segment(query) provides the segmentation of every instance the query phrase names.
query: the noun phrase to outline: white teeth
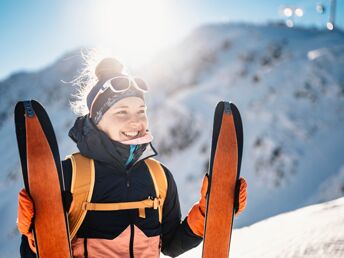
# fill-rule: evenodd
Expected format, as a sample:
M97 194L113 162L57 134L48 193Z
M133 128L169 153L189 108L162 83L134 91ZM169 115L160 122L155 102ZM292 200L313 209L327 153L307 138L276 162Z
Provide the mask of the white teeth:
M123 132L124 135L130 137L134 137L138 135L139 134L138 130L137 132Z

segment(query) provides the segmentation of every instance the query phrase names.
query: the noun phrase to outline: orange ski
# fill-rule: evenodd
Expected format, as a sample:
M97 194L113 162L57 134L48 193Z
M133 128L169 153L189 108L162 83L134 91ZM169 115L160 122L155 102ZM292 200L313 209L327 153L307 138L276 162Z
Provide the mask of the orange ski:
M32 101L26 101L24 102L18 102L15 111L16 130L25 188L33 200L35 208L34 229L35 242L37 253L37 257L46 258L65 258L72 257L69 236L67 214L64 209L62 197L62 192L64 189L63 179L57 144L54 132L48 116L44 109L38 102Z
M242 152L243 138L242 125L240 115L238 110L234 104L226 102L220 102L217 106L215 111L213 132L212 145L209 173L209 185L207 202L203 249L203 258L225 258L229 257L229 252L233 219L234 215L235 188L239 178Z

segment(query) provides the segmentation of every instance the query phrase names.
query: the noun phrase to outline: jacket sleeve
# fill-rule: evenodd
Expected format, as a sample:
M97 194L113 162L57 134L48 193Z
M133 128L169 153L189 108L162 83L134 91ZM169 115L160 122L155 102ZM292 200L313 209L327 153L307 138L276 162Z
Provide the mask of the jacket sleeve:
M168 188L164 205L163 209L162 230L162 253L171 257L175 257L199 245L203 238L196 235L192 232L187 222L187 217L181 222L181 213L179 199L176 184L173 177L171 173L167 168L163 166L166 174L168 184Z
M30 249L27 237L24 235L22 235L21 238L20 250L20 254L21 258L36 258L36 254Z

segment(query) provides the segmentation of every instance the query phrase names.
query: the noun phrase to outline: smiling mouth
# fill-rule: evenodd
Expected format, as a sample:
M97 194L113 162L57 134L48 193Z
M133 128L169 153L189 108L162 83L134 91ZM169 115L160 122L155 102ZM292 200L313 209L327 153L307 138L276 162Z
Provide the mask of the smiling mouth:
M128 138L132 139L138 137L140 133L140 131L136 131L132 132L122 132L122 134Z

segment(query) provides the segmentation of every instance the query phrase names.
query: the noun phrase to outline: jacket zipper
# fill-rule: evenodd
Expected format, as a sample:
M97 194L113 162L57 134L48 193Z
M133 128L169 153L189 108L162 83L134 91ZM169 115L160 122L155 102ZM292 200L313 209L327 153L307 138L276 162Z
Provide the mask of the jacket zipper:
M134 258L133 246L134 244L134 225L132 224L130 224L130 228L131 232L130 237L130 247L129 245L130 253L130 258Z
M130 258L134 258L133 246L134 242L134 227L132 223L130 225L130 235L129 248ZM126 181L127 195L128 197L130 185L130 181L129 174L130 170L127 170L126 173ZM130 217L131 219L131 214Z
M88 254L87 243L87 238L84 238L84 257L87 258L88 258Z
M130 241L129 246L130 258L134 258L134 252L133 248L134 242L134 225L132 224L130 224ZM133 164L131 168L127 169L126 170L126 181L127 193L129 192L130 182L130 171L137 165L138 161L141 161L140 159ZM152 155L148 156L143 159L142 160L144 160L153 156L155 156L156 155Z

